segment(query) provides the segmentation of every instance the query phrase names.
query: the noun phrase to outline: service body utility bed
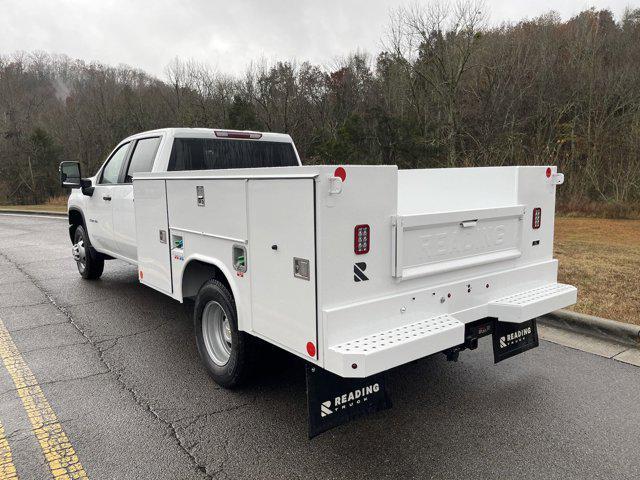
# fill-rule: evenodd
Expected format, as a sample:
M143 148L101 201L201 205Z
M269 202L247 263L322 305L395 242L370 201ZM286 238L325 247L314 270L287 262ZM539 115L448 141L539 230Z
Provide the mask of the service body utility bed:
M133 176L140 281L179 300L195 295L204 278L193 275L203 263L216 265L224 274L235 299L239 329L271 342L340 377L364 378L433 353L469 346L483 333L477 322L492 319L505 335L494 335L494 349L506 348L506 358L531 329L530 319L576 302L576 288L557 283L557 261L552 258L556 185L563 180L553 167L506 167L414 170L400 171L394 166L312 166L256 169L144 173Z

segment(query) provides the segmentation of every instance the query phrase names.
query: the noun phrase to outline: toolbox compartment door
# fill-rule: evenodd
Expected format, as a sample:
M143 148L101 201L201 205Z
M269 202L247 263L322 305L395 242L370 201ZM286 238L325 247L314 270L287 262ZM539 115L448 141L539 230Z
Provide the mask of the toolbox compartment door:
M400 279L407 279L438 274L451 271L515 259L522 255L521 245L524 205L511 206L437 213L398 215L394 221L395 253L394 276Z
M248 184L249 251L247 265L251 281L252 328L255 333L284 348L306 357L317 358L316 274L315 247L315 179L299 179L249 179ZM313 348L306 346L311 341Z
M138 272L140 282L144 284L168 294L172 295L172 279L170 257L166 187L164 180L134 180L135 218L137 242Z

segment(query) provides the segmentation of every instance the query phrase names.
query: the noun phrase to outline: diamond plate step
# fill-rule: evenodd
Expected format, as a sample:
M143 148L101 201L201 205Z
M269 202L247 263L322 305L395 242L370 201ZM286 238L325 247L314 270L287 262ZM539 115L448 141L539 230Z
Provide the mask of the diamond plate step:
M326 360L344 372L344 376L361 377L371 375L460 344L464 342L464 324L450 315L446 314L429 318L407 325L380 332L336 345L330 347Z
M489 316L495 317L502 322L520 323L553 311L576 303L577 299L577 290L574 286L558 283L554 283L510 295L493 301L489 303Z

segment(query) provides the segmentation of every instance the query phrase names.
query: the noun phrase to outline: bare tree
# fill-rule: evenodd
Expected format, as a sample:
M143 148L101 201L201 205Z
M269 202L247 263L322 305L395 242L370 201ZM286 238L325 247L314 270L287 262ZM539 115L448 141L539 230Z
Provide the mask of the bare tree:
M482 0L460 0L453 4L439 0L435 0L425 5L415 4L409 7L400 7L392 16L392 22L388 40L389 45L394 53L405 60L405 65L411 69L410 73L430 91L444 120L446 131L445 139L448 149L448 164L452 166L458 164L457 149L459 127L458 122L461 87L466 73L473 67L472 56L477 49L481 38L480 30L484 25L487 17Z
M258 61L242 76L231 76L205 63L175 58L167 67L163 80L126 66L113 67L40 52L0 55L0 202L36 202L60 193L54 179L59 159L79 160L86 174L94 173L120 138L142 130L169 126L218 127L277 131L291 133L305 162L375 163L396 164L402 168L442 166L558 164L570 180L559 192L561 201L579 204L587 201L610 202L626 205L640 202L640 9L627 11L618 22L608 10L587 10L565 21L552 12L533 19L491 27L485 25L485 5L471 0L460 0L456 3L431 2L393 10L383 52L373 59L365 52L355 52L325 66L283 61Z

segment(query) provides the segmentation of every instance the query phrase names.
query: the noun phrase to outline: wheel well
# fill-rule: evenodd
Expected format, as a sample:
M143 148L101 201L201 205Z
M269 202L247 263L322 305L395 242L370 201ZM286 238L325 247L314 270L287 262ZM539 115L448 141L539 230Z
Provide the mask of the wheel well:
M207 281L214 278L222 283L233 296L233 292L227 278L220 268L214 265L198 260L192 260L186 266L182 276L182 294L183 298L194 298L197 294L201 286Z
M69 233L72 244L74 240L75 231L78 226L84 225L84 220L81 212L77 210L73 209L74 210L69 210Z

